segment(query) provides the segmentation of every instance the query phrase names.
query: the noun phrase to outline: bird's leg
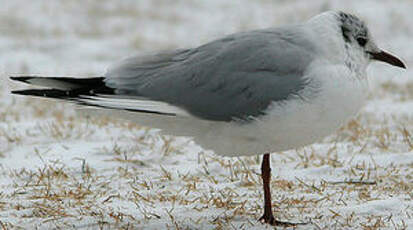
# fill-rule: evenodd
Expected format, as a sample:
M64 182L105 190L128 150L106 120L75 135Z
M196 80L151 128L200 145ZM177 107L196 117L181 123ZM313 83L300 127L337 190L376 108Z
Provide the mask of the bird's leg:
M274 225L276 221L273 215L272 208L271 200L270 181L271 177L270 158L270 154L264 154L261 166L261 176L263 181L264 197L264 212L263 216L259 219L259 221L273 225Z
M261 168L261 174L263 182L264 194L264 212L263 216L259 219L259 221L272 225L288 227L304 224L307 224L305 223L298 223L282 222L275 219L272 210L271 198L270 183L271 177L270 158L270 154L264 154L263 157Z

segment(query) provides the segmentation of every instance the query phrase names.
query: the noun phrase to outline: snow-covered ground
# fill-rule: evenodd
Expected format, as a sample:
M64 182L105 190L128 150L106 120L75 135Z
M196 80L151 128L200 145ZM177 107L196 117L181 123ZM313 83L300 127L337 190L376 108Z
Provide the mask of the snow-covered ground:
M402 58L408 66L413 66L413 2L409 0L385 1L352 0L348 1L310 1L258 0L254 1L186 0L67 0L63 1L43 0L2 0L0 10L0 96L0 229L36 228L141 229L272 229L256 221L262 213L262 187L259 172L260 158L222 158L202 149L188 139L157 135L156 131L134 124L107 118L85 117L77 114L75 106L59 102L11 96L9 90L26 86L8 82L7 75L15 73L80 76L97 76L103 74L106 67L123 57L145 51L181 47L194 46L232 32L299 22L325 10L338 9L356 13L367 21L379 44ZM359 116L322 142L300 149L272 154L273 180L273 205L277 218L294 222L309 222L302 229L413 229L413 70L402 71L384 64L372 64L369 69L372 89L370 100Z

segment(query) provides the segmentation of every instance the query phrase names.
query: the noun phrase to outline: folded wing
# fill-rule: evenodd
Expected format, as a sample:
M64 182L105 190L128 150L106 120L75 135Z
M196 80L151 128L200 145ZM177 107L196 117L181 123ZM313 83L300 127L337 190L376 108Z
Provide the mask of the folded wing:
M46 97L68 100L85 105L147 113L153 113L170 116L194 116L201 119L217 121L230 121L236 119L247 120L264 114L268 106L273 102L281 102L292 96L296 96L308 83L305 77L305 69L313 59L311 55L314 48L308 40L301 40L306 36L295 36L302 30L296 29L282 29L263 30L234 34L224 38L193 49L181 49L128 58L109 70L104 77L94 78L67 78L28 76L11 78L28 83L48 87L47 89L33 89L16 91L12 93L19 94Z
M127 59L107 72L105 76L105 82L107 86L116 89L117 94L136 96L164 102L178 107L197 117L209 120L228 121L235 119L240 119L244 120L262 115L270 104L275 101L281 102L289 97L294 96L308 84L304 71L313 59L312 52L314 48L310 42L304 39L305 36L296 36L299 30L285 29L276 29L272 30L262 30L235 34L193 49L178 50Z

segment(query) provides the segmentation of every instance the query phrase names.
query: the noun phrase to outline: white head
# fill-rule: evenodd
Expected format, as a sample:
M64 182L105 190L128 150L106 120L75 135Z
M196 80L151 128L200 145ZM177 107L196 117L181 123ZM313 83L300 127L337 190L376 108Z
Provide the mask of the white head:
M326 52L332 53L332 55L337 56L337 52L343 53L345 64L356 71L364 71L367 66L373 60L385 62L402 68L406 68L402 61L401 61L396 57L378 48L373 39L365 23L357 17L351 14L345 13L341 11L328 11L313 18L308 22L312 23L317 33L321 34L321 37L325 42L330 43L327 48ZM331 33L335 33L337 35L332 38Z

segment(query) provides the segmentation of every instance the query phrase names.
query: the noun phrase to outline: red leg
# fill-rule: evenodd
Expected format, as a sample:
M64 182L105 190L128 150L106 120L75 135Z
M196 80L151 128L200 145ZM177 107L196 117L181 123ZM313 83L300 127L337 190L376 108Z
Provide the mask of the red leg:
M271 225L278 226L288 227L305 224L307 223L298 223L282 222L275 219L272 210L270 185L271 177L270 158L270 154L264 154L263 157L261 168L261 174L263 182L264 196L264 212L263 216L258 220L260 221Z
M271 176L270 159L270 155L268 154L264 154L263 157L261 168L261 174L263 182L264 196L264 215L258 220L272 225L276 224L275 223L275 219L273 215L272 208L271 199L270 182Z

